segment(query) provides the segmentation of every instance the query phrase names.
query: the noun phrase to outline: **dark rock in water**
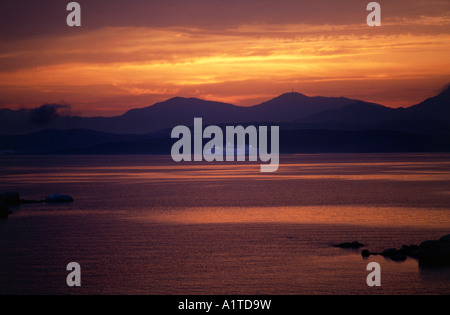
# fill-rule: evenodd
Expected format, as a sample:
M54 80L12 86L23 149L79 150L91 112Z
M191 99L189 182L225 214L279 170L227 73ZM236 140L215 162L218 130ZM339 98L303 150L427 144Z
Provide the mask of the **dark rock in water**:
M40 203L44 202L44 200L25 200L21 199L19 193L15 192L9 192L1 195L0 196L0 205L10 206L15 205L25 204Z
M15 192L8 192L1 195L0 198L7 206L10 205L19 205L20 203L20 197L19 193Z
M394 261L405 261L409 257L418 258L420 266L450 266L450 234L441 237L439 240L431 240L422 242L419 246L415 245L404 245L398 250L395 248L388 248L380 254L385 257L389 257ZM354 242L350 243L344 243L332 246L343 248L354 248L363 247L364 245L358 242ZM367 250L362 250L361 255L364 257L368 257L372 255L381 255Z
M365 246L365 245L360 243L356 241L357 242L347 242L335 245L332 246L342 248L358 249Z
M43 200L21 200L20 203L23 204L33 204L42 203L45 201Z
M390 257L396 254L397 252L398 251L394 248L390 248L385 250L380 254L384 257Z
M407 258L408 257L402 254L397 253L393 255L392 254L391 259L394 261L405 261Z
M419 258L419 251L417 248L417 250L409 254L408 256L414 258Z
M450 242L446 242L444 236L444 241L436 240L422 242L419 246L417 257L419 258L419 262L422 264L450 265Z
M419 246L415 245L403 245L401 249L397 251L397 253L403 255L412 257L414 253L418 252Z
M68 202L72 202L75 200L69 195L55 194L46 198L45 201L47 203L61 203Z
M398 250L394 248L390 248L383 251L381 254L384 257L390 257L394 260L400 261L403 260L403 256L408 257L416 257L416 256L418 252L419 246L415 245L403 245L401 249Z
M0 218L7 218L11 213L12 215L12 211L5 206L4 205L0 205Z
M439 241L443 242L450 243L450 234L446 235L442 237L441 237Z

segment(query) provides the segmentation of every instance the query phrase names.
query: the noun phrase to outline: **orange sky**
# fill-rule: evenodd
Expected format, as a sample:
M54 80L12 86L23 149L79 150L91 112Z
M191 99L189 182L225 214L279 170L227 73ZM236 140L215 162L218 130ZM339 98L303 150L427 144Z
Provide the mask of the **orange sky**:
M277 1L247 1L259 6L257 11L244 5L240 10L248 10L248 19L235 7L236 16L229 12L230 7L210 7L202 0L174 1L172 11L164 11L168 18L148 16L149 23L135 12L157 9L156 4L149 8L141 1L128 1L138 6L128 11L116 1L104 2L111 3L108 13L102 15L99 7L90 7L81 0L83 27L72 30L65 25L66 8L51 13L60 17L60 21L41 26L38 17L30 23L36 23L35 30L25 28L23 19L13 19L14 15L26 14L8 3L9 29L2 29L0 47L0 107L18 108L39 106L45 103L71 104L74 115L116 115L137 107L144 107L175 96L194 97L246 106L256 104L292 90L311 96L343 96L370 101L393 107L413 105L438 93L450 80L450 1L426 1L427 6L421 6L418 1L398 1L395 6L386 1L379 1L382 6L382 27L370 28L365 22L367 1L348 1L354 5L342 9L335 4L331 9L328 1L317 1L315 7L310 8L307 1L280 1L283 5L272 13L271 7L277 7ZM202 15L195 19L190 15L179 15L175 22L170 20L173 14L187 8L188 3L202 8ZM297 17L290 11L304 12ZM41 1L49 5L56 1Z

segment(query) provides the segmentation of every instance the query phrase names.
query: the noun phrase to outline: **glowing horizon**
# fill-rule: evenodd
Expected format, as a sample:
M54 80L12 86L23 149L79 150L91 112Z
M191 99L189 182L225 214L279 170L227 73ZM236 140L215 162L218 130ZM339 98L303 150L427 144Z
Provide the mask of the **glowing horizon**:
M247 23L239 21L219 26L213 24L214 15L221 19L219 12L203 8L213 16L205 18L205 25L195 25L187 22L183 25L134 25L106 20L99 27L89 27L89 18L78 31L62 29L55 33L45 32L33 35L6 39L0 43L0 108L25 108L36 107L46 103L59 103L70 104L74 113L85 116L101 115L106 116L121 114L132 108L146 107L175 96L192 97L229 103L240 106L255 105L292 90L310 96L341 96L373 102L392 107L408 107L435 95L450 81L450 5L440 1L432 1L439 5L425 15L407 11L404 16L391 14L389 5L381 2L384 9L382 27L369 28L363 19L368 13L358 8L360 22L336 23L317 12L317 22L285 22L279 18ZM120 14L119 8L110 14ZM194 1L200 6L204 1ZM179 11L186 6L179 4Z

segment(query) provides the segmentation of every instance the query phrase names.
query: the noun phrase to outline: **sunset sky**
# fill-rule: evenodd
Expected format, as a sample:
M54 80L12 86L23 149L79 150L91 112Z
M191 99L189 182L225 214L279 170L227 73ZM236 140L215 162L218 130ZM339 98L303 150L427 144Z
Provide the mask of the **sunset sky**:
M82 9L82 27L70 28L66 23L68 1L54 0L2 0L0 4L0 108L31 108L47 103L71 105L72 114L87 116L99 115L106 116L119 115L132 108L148 106L175 96L194 97L245 106L257 104L292 90L311 96L343 96L375 102L391 107L410 106L436 94L450 82L450 0L400 0L378 1L382 8L382 27L369 27L366 23L368 0L153 0L94 0L78 1Z

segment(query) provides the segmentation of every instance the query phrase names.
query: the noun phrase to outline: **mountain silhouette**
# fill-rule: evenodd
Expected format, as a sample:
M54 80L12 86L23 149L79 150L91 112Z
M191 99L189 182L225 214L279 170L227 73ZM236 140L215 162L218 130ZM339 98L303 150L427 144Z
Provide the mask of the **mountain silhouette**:
M342 108L357 101L342 97L309 97L302 94L293 92L294 93L287 93L268 101L255 106L249 107L247 111L250 115L248 122L250 118L254 121L287 122L291 122L297 119L305 118L323 111Z
M172 128L177 125L190 125L195 117L202 117L205 124L257 122L292 122L297 119L304 118L322 111L342 108L358 101L342 97L338 98L332 97L310 97L297 93L287 93L271 100L251 107L243 107L225 103L209 101L193 98L176 97L144 108L133 109L120 116L110 117L83 117L54 115L51 121L45 124L35 124L30 116L32 112L27 110L13 111L8 109L0 110L0 134L6 135L31 133L46 129L88 129L107 133L130 134L144 134L167 128Z
M138 141L142 139L152 138L147 135L123 135L99 132L85 129L60 130L52 129L47 129L30 134L22 135L0 135L0 150L12 150L17 154L43 154L57 150L75 150L87 147L95 146L100 144L123 141Z
M206 101L201 99L176 97L153 105L145 108L130 110L123 115L116 118L116 122L114 128L119 128L135 133L146 133L162 129L174 127L178 125L192 125L194 117L202 117L205 124L210 124L236 121L240 122L245 120L243 117L244 108L229 104L218 102Z
M428 99L419 104L410 107L405 110L405 115L410 118L415 119L432 119L448 121L450 120L450 85L442 92L436 96Z
M8 109L0 110L0 135L16 135L33 133L48 129L67 130L82 129L115 134L147 134L166 129L170 129L178 125L192 125L195 117L203 118L204 125L217 124L269 124L273 123L286 125L290 125L290 129L358 130L371 129L390 130L406 132L434 134L447 134L450 130L450 87L440 94L408 108L394 109L377 104L341 97L311 97L298 93L286 93L266 102L248 107L242 107L224 103L191 98L175 97L148 107L133 109L119 116L111 117L89 117L63 116L56 112L52 112L51 119L40 120L36 123L35 114L46 111L21 110L15 111ZM59 108L58 104L51 104L52 108Z
M250 107L241 107L230 104L191 98L176 97L147 107L131 110L120 116L112 117L81 117L60 115L57 109L61 107L56 104L44 105L43 109L37 111L0 109L0 154L169 154L173 141L170 136L171 129L177 125L192 126L194 117L202 117L205 125L216 124L222 127L226 125L259 125L277 124L280 128L280 153L384 152L450 152L450 87L437 95L411 107L394 109L377 104L345 98L321 97L309 97L299 93L287 93L266 102ZM43 114L45 119L36 119L36 114Z
M359 131L337 130L280 130L280 154L311 153L383 153L394 152L399 153L426 152L430 153L435 152L450 152L450 135L442 135L438 136L430 135L420 135L393 131L381 130L365 130ZM109 142L83 148L65 149L61 149L47 152L53 154L111 155L148 154L169 155L174 141L168 137L161 138L151 138L142 140L130 141L119 141Z
M336 122L359 123L370 123L395 120L400 118L399 112L397 110L372 103L358 101L339 109L323 111L319 113L298 121L300 122L304 121L311 122L328 122L332 121Z
M143 108L131 110L120 116L107 119L93 118L84 122L84 128L105 132L126 133L147 133L167 128L172 128L177 125L192 125L194 117L201 117L204 124L243 123L272 122L276 123L291 122L293 118L299 118L306 117L324 110L339 109L356 101L345 98L321 97L308 97L299 93L287 93L271 100L251 107L243 107L225 103L203 100L195 98L187 98L177 97Z

